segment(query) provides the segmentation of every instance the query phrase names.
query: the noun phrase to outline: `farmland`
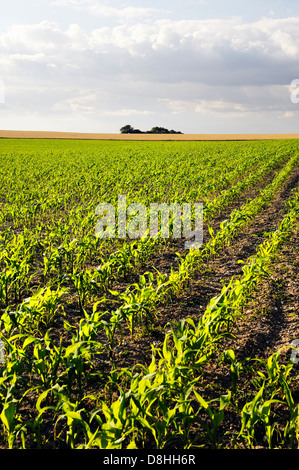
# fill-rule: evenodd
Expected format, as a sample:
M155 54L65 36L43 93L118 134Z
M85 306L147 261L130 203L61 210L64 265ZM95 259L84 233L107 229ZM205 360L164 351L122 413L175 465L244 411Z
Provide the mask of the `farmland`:
M4 346L4 359L0 366L0 447L4 449L216 449L297 449L299 445L299 369L294 342L299 339L298 235L299 209L299 139L237 141L163 142L25 139L0 139L0 338ZM95 209L101 203L117 204L119 195L125 195L128 204L141 203L148 207L153 203L203 203L203 243L201 248L185 250L185 238L98 238L95 233L98 216Z

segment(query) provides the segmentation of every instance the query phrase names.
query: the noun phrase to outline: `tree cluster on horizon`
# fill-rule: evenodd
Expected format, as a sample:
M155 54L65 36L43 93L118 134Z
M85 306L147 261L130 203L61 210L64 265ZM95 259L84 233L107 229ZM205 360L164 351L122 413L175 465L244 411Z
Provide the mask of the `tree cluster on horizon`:
M168 130L167 128L156 126L151 129L152 130L146 131L144 132L138 129L134 129L131 125L124 125L120 130L121 134L170 134L182 134L182 132L173 130L174 129Z

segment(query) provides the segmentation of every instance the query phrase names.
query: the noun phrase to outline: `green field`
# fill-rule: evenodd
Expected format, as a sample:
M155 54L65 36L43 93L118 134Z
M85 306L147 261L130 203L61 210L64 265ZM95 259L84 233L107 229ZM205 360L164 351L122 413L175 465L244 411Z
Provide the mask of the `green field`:
M184 449L207 448L241 449L262 448L299 449L299 409L298 360L293 341L299 340L298 245L299 194L299 140L277 140L242 142L151 142L0 139L0 337L3 347L0 369L0 449ZM148 207L153 203L203 203L203 246L199 249L184 249L185 238L146 237L139 239L99 239L95 233L98 203L111 203L116 207L119 195L125 195L128 204L141 203Z

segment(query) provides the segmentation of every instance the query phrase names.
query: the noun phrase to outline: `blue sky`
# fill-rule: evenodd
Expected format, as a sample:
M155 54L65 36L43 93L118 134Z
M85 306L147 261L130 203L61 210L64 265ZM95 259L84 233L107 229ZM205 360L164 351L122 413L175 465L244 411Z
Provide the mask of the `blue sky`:
M299 3L292 0L261 1L179 0L153 1L43 0L27 0L25 8L24 1L11 0L3 9L0 19L0 129L100 132L117 132L125 123L146 131L155 125L181 130L185 133L212 133L299 132L299 105L290 101L291 82L299 77Z

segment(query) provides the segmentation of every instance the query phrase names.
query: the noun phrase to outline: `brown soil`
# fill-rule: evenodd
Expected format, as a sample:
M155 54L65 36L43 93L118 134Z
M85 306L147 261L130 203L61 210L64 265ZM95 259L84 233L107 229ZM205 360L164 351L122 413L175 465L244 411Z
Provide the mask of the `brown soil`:
M164 141L215 141L258 140L294 139L299 139L299 134L136 134L96 133L61 132L39 131L26 131L0 130L0 138L33 139L62 139L97 140L113 140L154 141Z

